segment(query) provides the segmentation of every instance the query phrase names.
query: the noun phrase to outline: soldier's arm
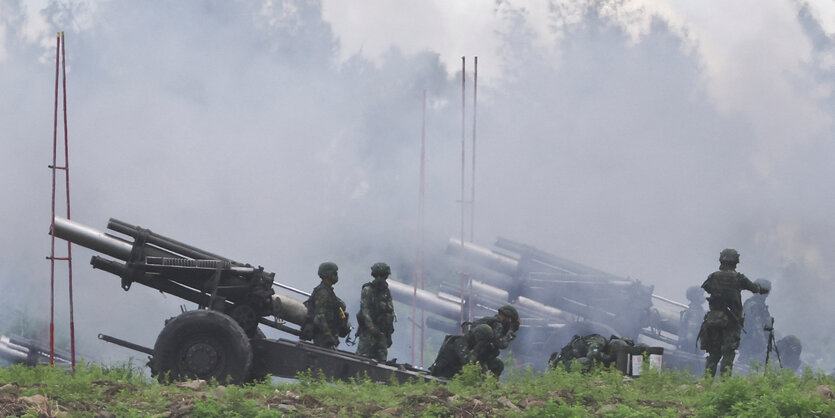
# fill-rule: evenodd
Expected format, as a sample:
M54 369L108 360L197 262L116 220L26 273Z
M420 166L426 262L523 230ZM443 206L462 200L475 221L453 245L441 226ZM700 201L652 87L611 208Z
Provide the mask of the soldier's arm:
M372 331L376 331L370 309L372 302L372 289L368 286L363 286L361 293L361 307L360 311L357 315L360 322L368 329Z
M712 291L713 286L712 285L712 279L711 281L712 274L707 277L707 278L700 287L706 291L709 295Z
M754 293L765 294L769 292L766 288L762 287L758 284L753 282L749 279L742 273L738 273L738 277L741 289L745 289L750 291Z
M506 349L511 341L515 338L515 332L509 329L506 329L504 324L496 324L496 328L494 330L494 340L496 348L501 349Z

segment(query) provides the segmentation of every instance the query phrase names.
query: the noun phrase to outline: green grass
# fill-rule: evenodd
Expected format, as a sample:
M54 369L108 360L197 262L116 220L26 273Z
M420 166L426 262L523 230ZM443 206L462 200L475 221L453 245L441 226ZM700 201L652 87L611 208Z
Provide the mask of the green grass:
M174 384L163 385L146 377L140 368L130 365L104 367L93 364L80 364L74 375L63 369L44 366L31 368L16 366L0 369L0 415L39 416L45 406L31 404L34 394L45 397L53 413L59 411L65 416L94 416L103 410L121 418L158 415L208 417L343 416L543 416L566 417L605 416L621 417L736 416L764 417L791 416L835 416L835 400L830 397L835 384L834 377L808 371L800 377L785 370L714 380L674 372L646 370L639 378L627 378L615 370L603 369L584 374L560 369L544 372L508 368L502 381L481 373L479 367L469 366L447 384L424 382L380 384L362 378L347 382L331 381L304 374L294 383L262 383L240 386L226 386L211 381L196 390Z

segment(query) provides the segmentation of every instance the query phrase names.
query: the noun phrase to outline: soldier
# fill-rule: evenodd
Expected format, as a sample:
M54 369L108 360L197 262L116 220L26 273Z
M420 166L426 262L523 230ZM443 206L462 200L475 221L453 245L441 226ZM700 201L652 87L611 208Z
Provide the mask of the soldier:
M705 312L703 305L705 300L705 295L703 289L697 286L690 286L686 292L686 296L690 303L687 309L680 312L680 332L678 345L678 349L692 353L697 353L697 340Z
M338 266L332 262L325 262L320 264L318 271L321 282L313 291L310 297L305 303L308 310L308 319L302 329L302 339L307 339L305 334L310 334L315 345L327 348L335 348L339 343L339 337L346 337L350 331L350 326L348 322L348 315L345 311L346 304L334 294L333 285L338 282Z
M490 317L484 317L473 322L473 327L483 324L489 325L493 331L496 347L501 350L507 348L509 344L515 337L521 323L518 312L512 305L504 305L498 309L497 315Z
M739 262L739 253L733 249L725 249L720 252L720 265L719 270L709 275L701 287L711 296L708 298L709 310L705 316L699 336L701 341L701 348L708 353L705 369L705 374L712 377L716 375L717 367L721 359L721 374L725 376L731 373L736 350L739 346L741 329L743 324L742 317L741 290L748 290L755 293L765 294L769 291L752 282L744 275L734 270Z
M755 294L746 300L743 306L743 312L744 324L739 349L739 359L744 364L748 364L752 361L756 361L761 364L765 363L769 332L764 329L771 326L772 320L768 307L765 303L766 294ZM767 280L763 279L759 279L754 282L762 288L771 290L771 283Z
M451 378L461 370L465 364L479 362L483 368L488 369L498 377L504 368L502 363L500 367L491 363L491 359L495 359L496 350L493 341L494 332L487 324L482 324L475 327L463 335L448 335L443 342L435 361L429 369L432 376L447 378Z
M593 364L598 363L608 365L611 361L608 348L607 349L608 342L606 338L599 334L590 334L584 336L574 335L569 343L560 350L562 351L552 353L549 362L552 368L556 368L558 364L562 363L565 368L570 371L573 364L576 361L582 372L588 372L591 368ZM616 340L622 340L614 336L611 336Z
M393 332L394 312L392 298L386 281L391 272L390 267L385 263L380 262L371 266L371 274L374 280L363 285L361 292L361 310L357 316L359 341L357 354L374 359L380 362L385 362L387 357L387 350L392 344L391 336Z
M798 337L793 335L789 335L776 342L776 346L779 353L782 366L790 369L797 373L798 373L803 365L800 359L800 357L802 350L802 345Z

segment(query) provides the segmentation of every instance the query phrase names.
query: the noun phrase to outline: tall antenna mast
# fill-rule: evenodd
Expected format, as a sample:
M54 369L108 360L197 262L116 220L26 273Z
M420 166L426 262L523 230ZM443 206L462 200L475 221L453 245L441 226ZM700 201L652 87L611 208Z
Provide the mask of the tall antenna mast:
M426 116L426 89L423 90L420 160L419 196L418 207L418 239L416 257L416 265L412 304L412 343L411 360L414 365L415 359L415 333L417 325L415 320L416 318L416 306L418 283L422 291L425 286L424 280L425 276L424 249L424 220L425 214L424 210L425 192L425 138ZM424 363L423 346L424 348L424 326L425 322L424 311L421 307L420 312L420 345L420 367L423 367Z
M471 178L470 217L470 242L474 242L474 226L475 204L475 197L476 149L476 115L477 93L477 82L478 60L477 55L474 59L474 73L473 82L474 86L473 91L473 114L472 137L472 173Z
M65 59L65 50L64 46L65 40L64 32L59 32L57 36L56 57L55 99L54 114L53 155L52 164L48 166L52 172L52 183L51 226L54 231L54 221L56 214L56 181L58 169L63 171L65 182L66 218L71 220L70 209L70 194L69 171L68 142L67 103ZM68 269L69 303L69 310L72 370L75 371L75 348L72 280L72 267L71 244L67 240L67 257L55 257L55 236L51 233L51 249L49 258L50 262L50 364L54 366L54 310L55 288L55 261L67 261ZM64 149L64 166L57 166L58 142L58 106L59 84L59 71L60 69L63 81L63 117Z

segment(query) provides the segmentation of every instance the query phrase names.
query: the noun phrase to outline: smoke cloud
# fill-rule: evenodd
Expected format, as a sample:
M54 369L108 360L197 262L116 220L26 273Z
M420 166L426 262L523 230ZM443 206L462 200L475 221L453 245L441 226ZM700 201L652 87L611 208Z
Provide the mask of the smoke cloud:
M828 371L835 367L832 330L814 328L812 318L834 317L833 209L833 88L835 62L831 6L823 2L760 2L755 9L715 2L683 5L653 1L423 3L405 8L377 0L350 6L332 1L177 2L0 1L0 149L3 239L0 243L0 314L6 326L20 316L49 320L49 236L56 32L66 31L72 219L102 230L111 216L224 256L275 271L280 282L309 291L317 284L316 266L327 259L339 264L342 279L336 290L356 313L360 286L375 261L391 261L397 279L408 282L416 248L422 94L426 90L426 254L440 254L448 237L461 235L461 56L467 62L466 140L472 139L473 56L479 58L474 226L474 242L489 247L498 235L525 242L556 255L654 286L657 294L684 302L685 288L700 284L718 265L718 251L729 246L743 254L739 269L751 279L768 278L774 285L769 301L778 333L798 335L804 343L804 361ZM73 247L74 312L81 351L122 360L130 354L94 341L99 331L151 346L166 317L178 314L181 300L136 287L125 294L114 276L89 268L90 250ZM67 322L66 270L56 273L56 328ZM408 334L401 330L393 350L403 358L408 351ZM408 328L405 311L396 327ZM467 145L467 174L473 150Z

